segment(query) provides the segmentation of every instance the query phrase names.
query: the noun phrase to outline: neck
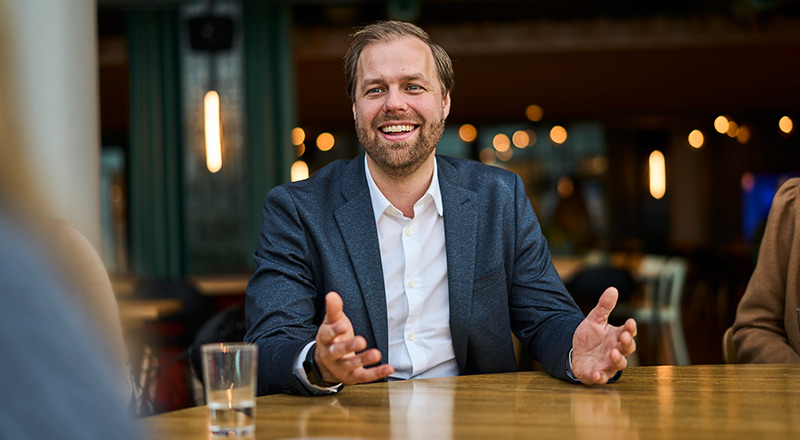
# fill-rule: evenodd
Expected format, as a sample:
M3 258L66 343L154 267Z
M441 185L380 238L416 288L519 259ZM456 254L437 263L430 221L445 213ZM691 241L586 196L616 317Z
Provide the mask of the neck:
M367 164L371 175L376 185L381 192L393 206L400 210L407 218L414 218L414 205L425 193L430 186L433 175L435 156L433 152L430 157L414 172L405 176L397 176L386 173L375 164L367 154Z

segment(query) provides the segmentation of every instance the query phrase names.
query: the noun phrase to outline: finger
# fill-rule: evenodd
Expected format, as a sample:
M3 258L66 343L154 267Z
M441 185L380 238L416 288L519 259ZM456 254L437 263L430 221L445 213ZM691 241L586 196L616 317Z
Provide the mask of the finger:
M627 359L623 354L618 352L619 354L619 358L618 360L614 362L614 366L613 367L610 371L612 372L610 373L615 373L626 368L628 363Z
M361 336L356 336L342 342L335 343L329 346L328 351L328 357L334 360L339 359L349 354L364 350L367 346L366 340Z
M335 292L332 291L327 294L325 298L326 304L326 312L323 324L332 324L345 317L343 310L343 302L340 296Z
M333 325L327 324L323 324L318 328L316 339L318 346L323 347L327 347L334 342L334 338L337 338L337 333Z
M620 351L626 356L634 352L636 347L635 341L632 335L626 331L623 331L620 336Z
M371 349L355 355L345 357L339 360L339 364L344 370L349 372L357 369L360 367L372 365L380 362L382 356L379 350L375 349Z
M615 306L618 298L618 293L617 289L613 287L608 287L601 296L596 307L592 309L587 317L593 321L604 324L608 322L608 317Z
M394 367L386 364L373 367L366 367L380 362L382 356L380 351L376 349L370 349L356 355L352 354L341 359L332 364L333 368L332 374L336 376L338 381L345 384L354 384L359 383L372 382L386 377L394 372Z
M638 333L638 326L636 322L633 318L629 318L625 323L624 326L625 330L629 332L630 333L632 337L636 337Z
M383 379L394 373L394 367L388 364L384 364L373 367L367 368L359 368L355 370L342 382L349 385L354 384L372 382Z

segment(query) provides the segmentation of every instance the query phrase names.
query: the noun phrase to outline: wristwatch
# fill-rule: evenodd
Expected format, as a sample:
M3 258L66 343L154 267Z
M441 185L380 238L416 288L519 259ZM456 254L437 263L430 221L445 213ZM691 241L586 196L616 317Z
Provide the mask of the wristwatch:
M317 365L314 360L314 356L316 345L313 345L309 350L303 363L303 368L310 383L320 387L328 388L338 385L335 383L331 383L324 381Z

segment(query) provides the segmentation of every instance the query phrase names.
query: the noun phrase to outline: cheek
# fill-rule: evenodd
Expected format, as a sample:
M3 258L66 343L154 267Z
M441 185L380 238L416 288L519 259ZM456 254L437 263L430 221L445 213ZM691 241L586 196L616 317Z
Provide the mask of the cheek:
M381 108L371 103L362 103L357 106L354 106L354 117L357 122L365 123L369 123L375 116Z

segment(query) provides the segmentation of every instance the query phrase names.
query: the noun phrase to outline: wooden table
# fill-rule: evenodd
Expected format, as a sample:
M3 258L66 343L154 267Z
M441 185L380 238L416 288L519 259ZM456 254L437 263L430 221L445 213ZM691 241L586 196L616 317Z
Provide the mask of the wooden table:
M638 367L626 370L618 384L591 387L570 384L537 372L495 374L362 385L347 387L337 396L310 398L285 395L264 396L257 399L256 439L325 438L417 440L438 439L643 439L800 439L800 365L701 365L681 366ZM207 439L207 407L196 407L146 418L141 422L155 439Z
M208 296L245 295L247 284L250 278L251 274L240 273L238 274L206 275L194 275L186 277L187 281L202 295Z
M183 309L183 304L181 300L176 298L151 299L126 298L118 300L118 305L123 323L133 322L138 323L146 321L151 321L174 315Z

